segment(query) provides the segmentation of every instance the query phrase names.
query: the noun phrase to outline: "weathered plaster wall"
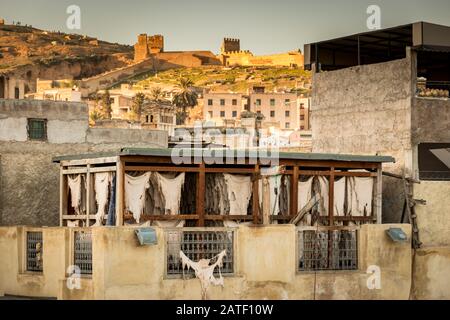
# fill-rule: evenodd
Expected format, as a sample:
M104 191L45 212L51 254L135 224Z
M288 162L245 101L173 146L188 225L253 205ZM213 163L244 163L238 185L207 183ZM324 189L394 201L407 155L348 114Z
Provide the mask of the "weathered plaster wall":
M416 250L414 261L413 282L412 299L441 299L446 300L450 299L450 251L449 247L427 247Z
M450 99L436 98L413 98L412 119L412 144L414 146L420 143L450 143Z
M414 207L417 215L417 221L419 229L420 240L423 242L424 246L430 246L434 247L441 246L450 246L450 221L449 217L450 211L450 181L421 181L422 183L414 185L414 198L426 200L426 205L419 204Z
M241 226L237 231L235 246L235 275L225 276L225 287L210 287L209 298L222 300L233 299L409 299L411 283L411 250L410 243L394 243L385 235L385 230L390 227L401 227L410 237L411 231L410 225L365 225L360 230L359 253L359 269L354 271L300 273L296 272L296 228L292 225L275 225L266 227L251 227ZM70 257L62 258L63 254L68 254L70 245L62 240L70 232L65 228L44 228L44 276L30 276L26 283L18 281L19 270L17 264L18 227L2 227L0 233L0 260L6 262L0 265L0 294L28 295L57 297L63 299L201 299L199 279L184 280L180 278L169 279L165 275L165 259L166 245L164 239L164 231L157 227L158 245L139 247L132 227L109 228L103 227L93 228L93 274L91 279L83 279L81 290L67 290L63 271L69 265ZM367 280L369 276L366 272L368 265L378 265L381 269L381 289L370 290L367 286ZM46 245L49 239L54 240L52 244ZM28 283L33 283L34 288L30 289ZM55 283L59 283L58 290L55 290Z
M413 68L411 56L408 50L407 58L383 63L353 67L339 70L313 74L311 118L311 124L313 140L313 152L349 153L354 154L380 154L393 156L396 160L396 164L385 164L384 169L392 172L401 173L403 168L411 168L412 164L411 129L411 111ZM402 190L395 180L385 178L383 197L383 222L399 222L402 208L402 195L398 192Z
M59 166L51 162L53 156L104 151L118 151L123 147L135 146L140 147L154 147L165 148L168 144L167 132L158 130L116 129L101 129L89 128L87 106L81 103L17 100L0 100L0 225L14 225L55 226L59 224ZM27 132L27 118L47 118L48 131L47 129L48 141L28 141Z

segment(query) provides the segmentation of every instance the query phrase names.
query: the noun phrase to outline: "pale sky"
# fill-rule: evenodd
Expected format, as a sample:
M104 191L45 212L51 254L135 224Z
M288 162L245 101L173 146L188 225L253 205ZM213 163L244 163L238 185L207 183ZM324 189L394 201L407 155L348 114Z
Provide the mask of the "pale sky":
M66 26L66 7L75 4L81 8L81 30L75 32L96 37L103 40L125 44L134 44L138 33L161 34L165 35L165 50L210 50L218 54L222 37L235 37L241 39L241 49L247 49L257 54L275 53L299 48L303 50L303 44L366 31L367 7L373 4L380 6L382 27L390 27L418 21L425 21L439 24L450 25L450 0L275 0L111 0L0 0L0 17L6 19L8 23L16 21L42 29L57 30L72 33Z

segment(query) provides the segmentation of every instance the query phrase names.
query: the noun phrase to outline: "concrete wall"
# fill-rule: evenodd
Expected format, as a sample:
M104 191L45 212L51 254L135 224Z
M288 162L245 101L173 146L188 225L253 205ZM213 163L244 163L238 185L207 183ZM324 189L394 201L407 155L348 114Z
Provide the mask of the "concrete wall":
M59 166L52 163L52 157L60 155L75 154L81 154L104 151L118 151L122 148L132 146L165 148L168 144L168 132L157 130L125 129L100 129L88 127L88 113L86 104L63 102L37 101L21 100L0 100L0 225L17 225L24 224L38 226L55 226L59 224ZM48 122L48 141L28 141L27 132L27 118L45 118Z
M313 139L313 152L349 153L354 154L380 154L393 156L396 160L395 164L384 164L384 170L399 173L405 168L408 172L412 166L411 125L411 113L413 77L413 66L411 56L408 51L407 58L378 64L358 66L334 71L317 73L313 74L311 118L311 124ZM399 222L403 204L402 187L397 179L385 178L383 190L383 222Z
M427 247L416 250L414 257L413 280L413 288L411 297L414 299L441 299L446 300L450 299L450 249L447 247Z
M450 220L448 215L450 211L450 181L421 181L421 184L414 184L414 199L426 199L426 205L416 205L415 209L417 216L417 221L419 228L420 239L425 246L437 247L438 246L450 246Z
M450 99L440 98L421 98L417 97L413 99L412 116L412 144L415 146L420 143L450 143Z
M235 241L235 275L225 276L225 287L209 287L209 298L221 300L226 299L409 299L411 284L411 250L410 243L394 243L385 235L385 230L390 227L401 227L410 236L410 225L363 225L359 233L359 269L354 271L324 272L296 272L296 228L292 225L274 225L265 227L250 227L242 226L237 229ZM0 231L0 259L0 294L28 295L57 297L61 299L201 299L199 279L167 278L165 274L165 257L166 247L163 229L157 228L158 245L139 247L132 227L109 228L105 227L93 228L93 276L82 280L82 290L68 290L65 284L64 270L69 266L70 256L69 230L65 228L44 228L44 270L42 275L29 274L23 275L18 266L19 248L23 232L20 227L2 227ZM367 280L369 276L366 272L368 265L378 265L381 269L381 289L370 290L367 286Z

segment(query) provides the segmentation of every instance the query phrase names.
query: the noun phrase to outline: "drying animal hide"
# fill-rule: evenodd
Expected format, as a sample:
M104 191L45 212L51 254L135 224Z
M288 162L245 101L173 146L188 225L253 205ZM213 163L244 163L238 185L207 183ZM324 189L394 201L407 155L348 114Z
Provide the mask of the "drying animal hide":
M341 179L334 182L334 216L344 216L345 214L345 205L346 181L345 177L342 177Z
M185 173L182 173L177 176L170 174L165 175L155 172L154 172L151 177L155 208L163 212L163 214L174 215L178 215L181 199L181 195L185 180ZM185 222L184 220L178 220L176 221L155 221L154 225L165 227L183 227Z
M104 218L107 205L108 205L109 189L112 179L112 173L108 172L102 173L95 173L95 197L97 204L96 222L93 226L101 226Z
M319 210L319 214L322 216L328 216L328 212L329 194L329 182L327 178L319 175L318 180L318 184L316 184L316 188L318 185L318 189L315 189L315 193L319 193L322 199L320 203Z
M280 193L279 200L279 210L281 214L285 214L289 215L290 203L290 177L286 175L283 175L281 181Z
M240 175L224 174L224 177L227 188L228 199L230 204L230 215L246 215L247 213L249 203L252 193L252 188L251 177L249 176Z
M211 259L202 259L197 262L194 262L187 257L181 250L179 254L182 261L182 267L184 272L185 267L192 268L195 272L196 277L200 280L201 285L201 289L202 299L206 300L207 296L207 289L211 284L224 286L224 282L220 269L223 263L223 259L226 255L226 250L224 250L216 256ZM217 280L214 276L214 271L217 266L219 269L219 277ZM210 265L211 260L218 258L214 264Z
M79 220L75 220L75 221L68 220L67 223L67 227L79 227Z
M145 200L145 191L149 188L150 184L149 185L150 172L148 172L136 177L126 174L125 175L125 208L134 215L133 216L137 223L141 222L140 221L140 217L143 211Z
M227 185L223 174L207 174L205 181L206 186L205 189L206 194L205 199L205 210L206 214L215 214L226 215L230 213L230 205L228 197Z
M71 205L74 209L76 214L81 215L85 210L85 196L83 196L83 190L84 192L86 186L85 183L84 177L79 174L74 177L72 176L68 176L68 186L70 191L71 199Z
M372 213L372 201L373 195L374 179L370 177L349 177L348 180L349 189L347 195L348 193L348 198L349 212L351 216L370 216Z
M298 212L306 206L312 197L312 185L314 177L310 177L308 180L304 181L299 181L298 184L298 208L297 212ZM310 226L311 224L311 213L307 213L303 219L299 222L299 225L306 226Z

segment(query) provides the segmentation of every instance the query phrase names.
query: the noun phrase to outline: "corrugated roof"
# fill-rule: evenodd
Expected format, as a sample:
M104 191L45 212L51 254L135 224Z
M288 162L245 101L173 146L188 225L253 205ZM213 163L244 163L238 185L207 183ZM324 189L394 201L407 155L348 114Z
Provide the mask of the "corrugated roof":
M337 154L327 153L310 153L288 152L280 152L277 154L272 155L282 159L308 160L333 161L349 161L372 162L382 163L395 162L394 158L390 156L364 155ZM53 158L52 161L58 163L61 161L70 160L77 160L116 156L128 156L132 155L137 156L156 156L169 157L172 155L173 149L151 148L124 148L117 152L108 152L85 154L58 156ZM235 156L245 154L245 158L258 153L258 149L244 150L218 149L178 149L181 151L185 152L190 151L193 157L195 151L206 151L214 158L218 158L228 156L232 154ZM270 152L268 158L271 158Z

